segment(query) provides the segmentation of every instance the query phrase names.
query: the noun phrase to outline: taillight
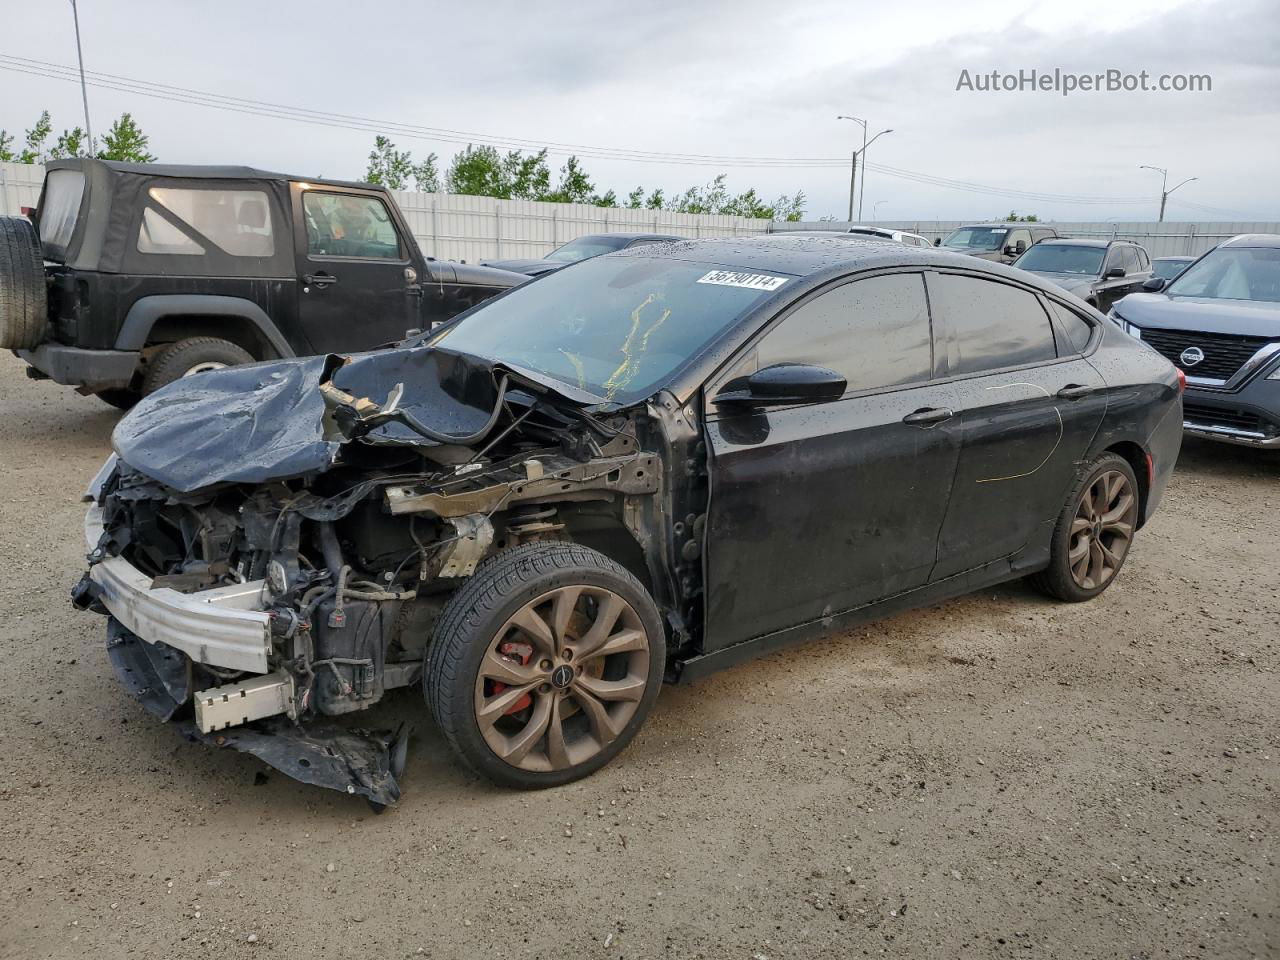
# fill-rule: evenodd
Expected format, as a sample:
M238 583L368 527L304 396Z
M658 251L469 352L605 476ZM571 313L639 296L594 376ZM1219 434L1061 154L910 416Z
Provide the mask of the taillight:
M1186 374L1182 369L1175 366L1175 370L1178 378L1178 388L1179 394L1184 393L1186 388Z

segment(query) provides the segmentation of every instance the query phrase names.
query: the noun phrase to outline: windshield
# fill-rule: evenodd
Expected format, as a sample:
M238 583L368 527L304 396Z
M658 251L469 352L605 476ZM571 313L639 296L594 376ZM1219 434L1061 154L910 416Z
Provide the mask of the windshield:
M1280 302L1280 248L1224 248L1220 247L1187 268L1166 289L1168 295L1217 299Z
M1153 277L1168 280L1172 279L1177 276L1189 265L1191 261L1182 261L1170 259L1157 259L1152 261Z
M1105 248L1089 246L1046 243L1041 243L1032 247L1012 265L1025 270L1041 272L1086 275L1099 275Z
M621 238L595 237L582 237L565 244L548 254L544 259L562 263L574 263L620 249L628 242Z
M1009 230L1002 227L965 227L953 231L944 241L943 245L952 249L982 250L986 251L1000 249Z
M647 397L761 300L788 282L788 276L726 269L714 264L669 259L624 256L599 258L542 277L476 309L440 332L432 343L542 373L608 400L626 404Z

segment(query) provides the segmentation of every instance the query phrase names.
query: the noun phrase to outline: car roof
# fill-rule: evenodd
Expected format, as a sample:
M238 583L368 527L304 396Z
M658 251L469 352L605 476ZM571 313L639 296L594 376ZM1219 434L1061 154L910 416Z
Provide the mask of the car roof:
M1168 256L1152 257L1152 262L1161 261L1169 261L1190 262L1199 259L1195 256L1181 255L1170 255Z
M1114 240L1083 238L1055 238L1042 241L1036 246L1046 246L1053 245L1103 248L1115 243L1134 244L1134 241L1119 239Z
M641 239L651 239L667 241L685 239L680 236L645 232L610 232L604 233L585 234L574 238L574 240L580 240L604 237L614 239L636 240Z
M46 169L81 169L93 163L116 173L183 179L255 180L294 181L323 185L365 189L381 189L380 185L364 182L337 180L311 176L293 175L236 165L205 165L147 164L79 158L48 162Z
M755 271L781 273L796 277L820 279L864 269L902 266L953 267L972 272L982 272L1030 284L1051 292L1058 289L1051 284L1042 283L1026 272L1005 265L931 247L917 247L859 235L795 236L791 232L730 238L688 240L616 251L604 256L613 257L667 258Z
M1280 235L1274 234L1243 234L1231 238L1223 242L1220 246L1227 247L1250 247L1271 248L1280 247Z

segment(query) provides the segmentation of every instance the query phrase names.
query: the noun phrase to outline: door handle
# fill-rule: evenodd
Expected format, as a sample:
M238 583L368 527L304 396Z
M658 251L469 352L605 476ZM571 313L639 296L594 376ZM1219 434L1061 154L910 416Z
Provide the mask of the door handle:
M902 421L904 424L915 425L929 425L951 419L955 415L953 410L947 406L939 408L923 408L905 416Z
M1094 387L1086 385L1074 384L1069 384L1061 388L1057 393L1057 397L1066 400L1078 400L1094 392Z
M306 275L303 279L306 284L321 288L338 282L338 278L326 273L312 275Z

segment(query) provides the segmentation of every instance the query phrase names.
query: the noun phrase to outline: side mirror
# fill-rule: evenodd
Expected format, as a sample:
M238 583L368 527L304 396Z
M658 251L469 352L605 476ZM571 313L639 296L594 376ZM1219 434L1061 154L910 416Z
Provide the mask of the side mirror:
M1014 246L1015 250L1014 252L1019 255L1025 252L1026 248L1026 243L1022 240L1017 240Z
M1167 284L1167 279L1158 277L1152 277L1143 282L1142 289L1147 292L1160 292Z
M1117 266L1107 270L1104 275L1104 279L1111 279L1122 278L1126 276L1124 268Z
M942 241L941 237L936 237L933 242L933 246L941 246Z
M747 377L735 380L713 399L716 404L774 405L809 403L839 399L846 390L847 380L839 374L829 369L814 365L791 363L780 363L766 367Z

